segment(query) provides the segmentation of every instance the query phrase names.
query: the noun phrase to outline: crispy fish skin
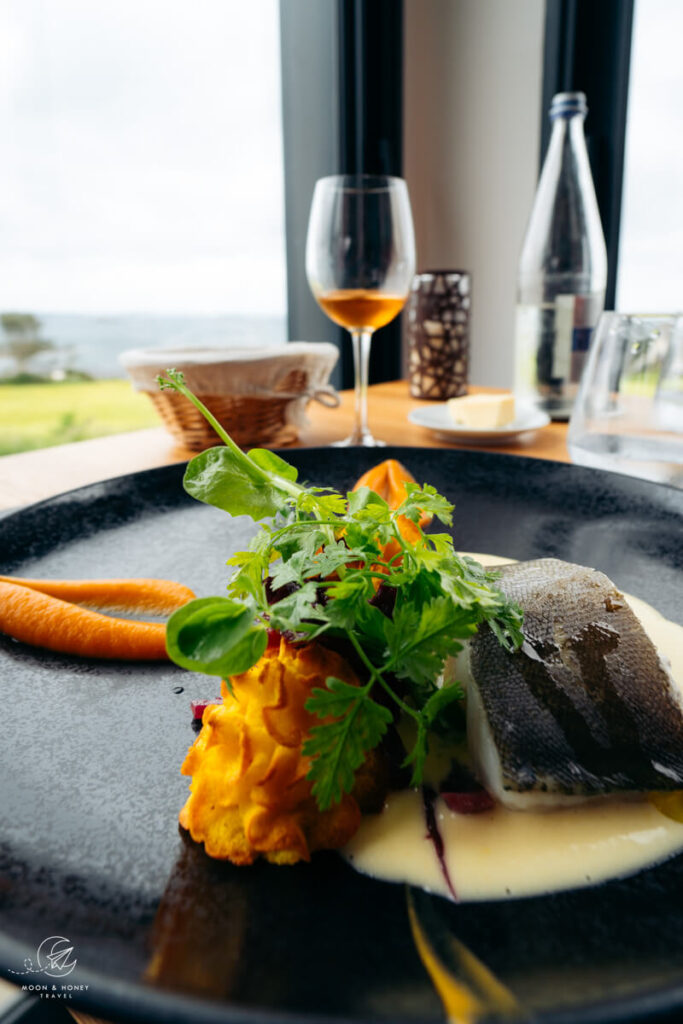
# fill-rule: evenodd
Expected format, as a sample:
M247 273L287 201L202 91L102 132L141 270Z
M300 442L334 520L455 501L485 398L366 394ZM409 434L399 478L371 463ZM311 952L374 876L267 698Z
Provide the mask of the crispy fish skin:
M600 571L549 558L500 566L497 586L524 609L524 645L514 655L504 651L488 627L483 626L469 644L468 733L472 754L485 785L509 806L562 801L561 795L586 797L618 792L683 789L683 710L680 693L636 616L614 584Z

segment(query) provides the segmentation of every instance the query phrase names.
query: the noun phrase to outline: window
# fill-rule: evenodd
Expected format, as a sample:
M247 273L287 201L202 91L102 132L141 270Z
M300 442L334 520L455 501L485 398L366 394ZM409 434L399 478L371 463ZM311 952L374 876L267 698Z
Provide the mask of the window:
M121 377L116 355L126 348L159 344L263 343L286 340L285 260L278 0L174 0L121 0L107 4L70 0L48 5L38 0L7 0L0 11L0 127L4 144L0 178L0 278L3 283L2 313L18 313L38 321L4 319L0 336L0 375Z
M636 0L632 46L619 264L617 286L617 308L627 311L676 312L682 306L681 279L683 240L683 66L680 59L680 41L683 36L683 4L678 0Z

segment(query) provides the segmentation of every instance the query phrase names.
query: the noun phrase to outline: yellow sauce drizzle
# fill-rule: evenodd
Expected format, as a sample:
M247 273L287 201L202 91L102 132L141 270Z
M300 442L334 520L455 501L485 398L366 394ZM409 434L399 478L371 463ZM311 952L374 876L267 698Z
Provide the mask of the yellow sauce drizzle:
M499 1016L521 1018L521 1008L512 994L466 946L450 934L446 936L449 952L452 956L454 969L468 978L467 982L456 977L454 971L447 966L435 950L420 920L413 895L408 888L407 895L408 912L413 939L421 959L443 1004L449 1024L475 1024L481 1017L496 1012Z
M650 802L663 814L669 818L679 823L683 823L683 792L679 791L671 792L654 792L648 795Z

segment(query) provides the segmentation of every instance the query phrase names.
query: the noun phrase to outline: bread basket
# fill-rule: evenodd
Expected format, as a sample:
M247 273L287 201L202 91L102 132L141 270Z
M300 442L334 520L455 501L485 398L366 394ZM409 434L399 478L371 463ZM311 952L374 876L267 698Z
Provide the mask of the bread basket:
M148 394L170 433L187 448L198 451L219 443L216 434L193 404L174 391L159 391L156 378L170 367L182 371L188 386L203 402L238 444L245 446L263 445L276 446L291 443L297 439L300 427L306 423L305 409L312 398L330 407L339 405L339 397L328 381L338 357L338 349L330 343L292 342L288 344L264 348L142 349L126 351L119 357L135 388Z

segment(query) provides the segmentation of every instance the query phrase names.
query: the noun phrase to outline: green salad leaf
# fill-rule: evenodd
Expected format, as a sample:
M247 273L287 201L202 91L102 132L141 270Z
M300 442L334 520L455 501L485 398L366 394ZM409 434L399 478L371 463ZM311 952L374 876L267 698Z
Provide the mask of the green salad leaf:
M485 623L504 647L513 652L522 644L522 611L496 588L496 576L474 560L457 554L450 533L425 533L419 524L425 512L446 525L452 523L453 505L430 485L407 484L405 501L395 510L366 486L346 495L298 483L297 470L273 453L259 448L245 454L186 386L181 373L171 370L158 382L190 399L217 431L225 446L208 450L189 461L184 486L197 499L236 515L249 515L261 525L246 551L236 553L228 561L235 571L228 585L229 597L195 599L173 614L166 629L169 656L184 668L228 677L247 670L265 653L268 628L305 642L319 637L346 646L362 670L360 686L332 677L312 692L305 708L318 719L305 743L303 752L312 759L309 775L319 807L324 810L353 788L355 774L370 750L377 746L399 714L413 720L415 741L406 758L415 786L421 781L430 733L451 729L451 705L463 694L458 684L441 685L445 663ZM406 541L400 529L403 516L415 524L416 539ZM384 565L381 554L389 541L397 553Z
M184 487L190 495L201 501L215 506L234 515L249 515L256 521L276 515L289 499L297 499L304 489L296 484L297 470L268 450L256 449L247 454L242 451L213 415L185 385L182 373L169 368L166 377L160 376L157 381L161 390L173 390L181 394L194 404L212 426L226 446L208 449L190 460L184 478Z
M194 599L178 609L169 619L166 636L167 648L173 660L184 668L222 677L242 673L252 666L264 653L267 643L267 630L256 614L256 604L252 601L241 602L221 597Z
M286 504L286 495L275 485L261 475L246 472L240 460L236 460L232 452L226 447L215 447L207 450L194 457L188 465L183 481L185 489L192 497L235 515L248 515L256 521L275 516Z

